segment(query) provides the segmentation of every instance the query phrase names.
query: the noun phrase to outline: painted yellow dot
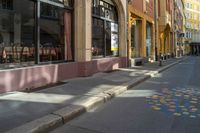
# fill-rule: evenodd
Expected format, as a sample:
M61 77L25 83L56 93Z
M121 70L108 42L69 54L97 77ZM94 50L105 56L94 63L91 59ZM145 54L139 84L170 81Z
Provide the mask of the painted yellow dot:
M197 101L199 99L195 98L192 98L193 101Z
M181 113L174 113L175 116L181 116Z
M174 102L169 102L169 104L177 104Z
M196 116L194 115L190 115L190 118L196 118Z
M168 111L173 112L177 111L174 109L168 109Z
M199 109L195 108L190 109L193 111L197 111Z
M161 103L165 103L165 100L161 99L160 101Z
M185 98L189 98L189 95L184 95Z
M189 101L192 103L196 104L198 102L196 101Z
M169 108L176 108L176 106L169 106Z
M188 111L188 109L186 108L182 108L183 111Z
M158 107L156 107L152 109L156 110L160 110L162 109Z
M187 112L183 112L184 115L189 115L191 113Z

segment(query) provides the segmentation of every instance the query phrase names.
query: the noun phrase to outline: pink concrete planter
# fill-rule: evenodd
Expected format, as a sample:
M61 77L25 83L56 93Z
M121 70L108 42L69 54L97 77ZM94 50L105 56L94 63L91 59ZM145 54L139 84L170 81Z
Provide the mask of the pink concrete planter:
M126 67L127 65L127 58L125 57L114 57L112 58L106 58L94 60L87 62L76 62L68 63L54 64L37 66L21 68L5 70L0 71L0 93L2 93L12 91L17 91L27 89L32 89L43 86L49 84L68 79L78 77L89 76L95 73L113 70L119 68Z

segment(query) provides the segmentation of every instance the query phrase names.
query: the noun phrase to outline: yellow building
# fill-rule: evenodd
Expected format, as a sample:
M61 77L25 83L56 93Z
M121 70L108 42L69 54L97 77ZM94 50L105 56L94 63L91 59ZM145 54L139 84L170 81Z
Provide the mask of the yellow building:
M157 52L166 59L167 58L174 55L175 52L174 39L173 19L173 1L166 0L162 1L163 0L158 0L158 23L159 29L158 27L159 36Z
M154 11L154 1L152 0L141 0L133 1L135 0L130 0L128 4L128 14L129 12L128 21L128 56L130 61L130 65L132 66L136 65L140 65L145 62L148 61L154 61L155 59L155 38Z
M190 48L192 54L198 54L200 50L199 44L200 40L199 38L200 34L199 29L200 31L200 0L184 0L185 7L186 23L186 39L187 37L186 44L187 42L188 44L189 42L191 50ZM188 47L187 50L188 52Z
M185 8L183 0L174 0L174 18L177 18L175 19L174 20L174 41L176 53L176 57L180 57L186 54L186 50L185 39L184 34L185 36L185 22L186 18L185 14L184 9Z
M189 29L194 31L199 29L200 19L199 20L200 14L200 1L198 0L184 0L185 5L186 9L185 7L186 20L187 18L186 23L186 27Z

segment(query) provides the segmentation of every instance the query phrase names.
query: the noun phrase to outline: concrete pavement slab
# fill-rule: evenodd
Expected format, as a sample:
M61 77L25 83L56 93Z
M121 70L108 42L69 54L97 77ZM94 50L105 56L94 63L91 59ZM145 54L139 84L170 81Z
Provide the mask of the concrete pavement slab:
M59 110L56 111L51 114L53 114L61 117L62 118L62 122L65 123L78 116L87 111L85 109L83 106L73 105L69 105L71 106L68 106Z
M70 126L69 124L69 126L61 128L50 133L104 133L102 132L93 130L79 127L74 126Z
M47 131L52 129L57 126L62 125L62 118L59 116L55 116L57 115L49 114L51 115L47 115L41 118L35 120L29 123L19 127L13 129L7 132L4 133L30 133L47 132Z

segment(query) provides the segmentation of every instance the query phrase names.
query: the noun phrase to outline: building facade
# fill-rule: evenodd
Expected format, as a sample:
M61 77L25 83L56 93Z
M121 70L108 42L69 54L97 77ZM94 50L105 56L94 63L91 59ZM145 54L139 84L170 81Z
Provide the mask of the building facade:
M185 17L186 19L184 9L184 4L183 0L174 0L174 18L177 18L175 19L174 20L174 42L175 46L176 54L177 57L181 57L181 56L185 55L186 51L185 38Z
M173 28L174 22L174 14L173 16L174 10L174 4L173 0L158 0L158 24L159 40L157 52L158 52L160 56L161 56L165 59L169 58L170 57L175 55L175 51L174 38L174 26Z
M19 0L0 0L0 45L1 49L0 62L0 79L0 92L15 91L15 90L30 89L68 79L81 76L88 76L101 71L109 71L121 67L126 67L127 63L126 20L126 0Z
M200 34L199 30L200 32L200 1L198 0L184 0L185 8L186 19L186 23L187 37L189 38L187 42L188 43L190 44L190 53L194 55L199 55L200 53L200 40L199 38Z
M143 60L155 60L155 38L154 11L154 1L152 0L137 0L139 1L130 0L128 4L128 14L129 12L128 19L128 56L130 60L134 63L134 60L140 58Z

